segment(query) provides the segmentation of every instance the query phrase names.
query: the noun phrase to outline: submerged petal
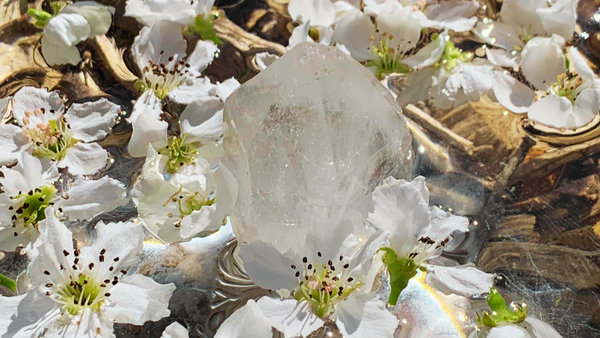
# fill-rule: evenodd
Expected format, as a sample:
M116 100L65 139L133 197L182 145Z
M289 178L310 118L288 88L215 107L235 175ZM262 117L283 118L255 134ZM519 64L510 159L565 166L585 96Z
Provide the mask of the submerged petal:
M245 305L237 310L228 318L222 323L214 337L215 338L272 338L272 330L270 322L263 314L254 300L249 300Z
M521 69L524 75L537 89L548 90L552 83L556 82L558 76L566 72L565 57L562 51L563 40L555 35L553 38L548 38L536 37L530 40L525 46L521 54Z
M259 299L257 302L258 307L274 328L283 333L285 337L307 337L313 332L322 327L324 323L322 319L313 314L308 304L291 299L276 299L266 296Z
M494 284L495 275L486 273L478 269L472 265L463 265L455 267L449 267L428 265L425 279L427 283L436 289L446 294L457 294L465 297L469 297L476 294L482 294L488 292Z
M385 308L385 304L373 295L367 294L358 294L350 297L339 304L337 308L337 315L336 324L344 336L348 338L376 337L387 338L392 338L398 324L397 318Z
M79 142L67 150L63 159L58 162L58 167L63 168L68 167L71 174L80 175L91 175L96 173L107 165L108 157L107 151L101 147L98 143L85 143Z
M73 104L65 115L75 138L85 142L91 142L100 140L107 136L111 131L116 122L116 117L120 114L121 110L120 106L116 105L104 98L96 101L79 104Z
M528 111L530 106L533 104L535 97L535 92L527 86L504 72L497 72L495 75L493 85L493 90L498 102L511 111L515 113L524 113Z
M554 95L549 95L533 103L529 109L528 113L528 117L532 120L547 126L558 128L565 128L567 125L567 118L572 112L573 106L567 98Z

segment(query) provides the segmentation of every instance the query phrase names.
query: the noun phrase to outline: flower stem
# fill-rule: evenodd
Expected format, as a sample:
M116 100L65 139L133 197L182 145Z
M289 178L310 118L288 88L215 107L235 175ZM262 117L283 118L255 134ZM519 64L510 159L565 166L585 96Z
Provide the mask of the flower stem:
M399 297L401 293L408 285L409 280L416 275L417 271L420 267L413 260L406 258L396 256L398 255L390 248L382 248L378 250L385 252L383 259L383 263L386 264L390 277L390 282L391 290L388 302L391 305L396 305Z
M16 289L16 282L12 279L11 279L0 273L0 285L2 285L8 288L12 291L14 292Z

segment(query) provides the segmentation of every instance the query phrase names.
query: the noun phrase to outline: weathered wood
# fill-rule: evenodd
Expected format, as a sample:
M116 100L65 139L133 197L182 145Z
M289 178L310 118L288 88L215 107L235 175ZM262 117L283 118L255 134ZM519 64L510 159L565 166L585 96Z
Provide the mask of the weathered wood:
M502 241L506 240L524 242L538 242L540 238L540 234L534 231L536 223L536 216L529 214L522 214L520 215L508 216L503 219L495 230L491 232L490 241Z

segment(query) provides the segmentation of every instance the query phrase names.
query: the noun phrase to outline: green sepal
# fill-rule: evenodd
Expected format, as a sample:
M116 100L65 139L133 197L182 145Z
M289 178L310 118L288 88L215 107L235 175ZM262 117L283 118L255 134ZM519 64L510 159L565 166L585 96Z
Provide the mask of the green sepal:
M49 13L43 10L38 10L33 8L29 8L28 11L28 15L35 19L35 26L42 28L46 25L53 16Z
M2 274L0 274L0 285L2 285L8 288L12 291L15 292L16 288L16 281L14 280L9 278Z
M218 38L216 34L216 31L214 27L215 15L211 14L208 19L202 15L198 15L195 19L194 24L192 27L193 31L200 35L202 39L208 41L212 41L218 45L224 42Z
M505 323L521 323L526 319L527 315L526 308L518 306L515 311L509 308L506 304L505 300L496 288L492 288L486 299L490 312L484 310L481 316L477 315L477 321L480 326L495 327Z
M53 10L53 15L55 16L59 14L61 10L65 8L63 7L66 7L67 3L63 1L52 1L54 2L50 2L50 4Z
M398 257L394 250L388 247L378 249L386 253L382 259L384 264L386 264L388 272L390 276L390 282L391 290L388 302L391 305L396 305L401 292L406 288L410 279L415 276L420 267L418 264L408 258Z

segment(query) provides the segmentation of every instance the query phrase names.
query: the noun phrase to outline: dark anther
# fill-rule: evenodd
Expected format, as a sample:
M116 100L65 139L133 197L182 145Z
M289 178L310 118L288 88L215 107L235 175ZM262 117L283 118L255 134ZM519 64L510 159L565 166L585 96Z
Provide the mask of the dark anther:
M328 260L328 265L331 265L329 266L333 265L333 264L332 260Z
M308 261L307 257L303 257L302 261L303 259L303 263L307 263Z
M351 278L350 276L348 279L348 282L352 282L353 280L352 276Z
M50 272L46 270L45 269L44 274L49 275L50 275Z
M104 255L106 253L106 249L102 249L100 253L100 255Z
M114 262L118 262L119 261L119 257L115 257L117 258L114 258Z
M296 266L295 265L291 265L291 268L295 270L296 268Z
M54 285L52 283L48 283L44 286L48 287L52 287Z
M312 264L309 264L307 268L310 270L312 269Z
M109 293L105 293L105 297L110 297L111 294Z
M346 269L349 267L349 264L346 264L343 266L345 270Z
M67 250L63 250L63 253L65 257L69 255L70 254Z
M316 254L320 257L322 257L322 253L320 252L319 252Z
M300 272L298 270L295 274L295 277L299 277L300 276Z

